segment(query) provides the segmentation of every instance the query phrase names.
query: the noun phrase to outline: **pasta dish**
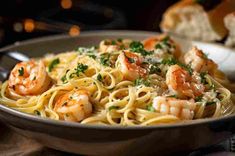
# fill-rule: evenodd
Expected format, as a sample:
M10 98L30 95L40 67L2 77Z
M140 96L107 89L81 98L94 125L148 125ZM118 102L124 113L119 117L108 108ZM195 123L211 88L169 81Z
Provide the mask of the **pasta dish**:
M188 52L182 52L180 46L171 38L168 35L162 34L157 36L148 38L143 41L136 41L128 39L102 40L98 46L86 47L80 47L76 50L57 54L48 54L41 58L34 58L26 62L21 62L15 65L10 74L8 80L0 84L0 104L27 113L50 119L78 122L84 124L120 125L124 126L135 125L152 125L179 122L185 122L203 118L219 117L229 115L234 112L233 96L229 90L233 90L229 81L223 73L218 69L218 65L212 60L201 50L196 47L192 47Z

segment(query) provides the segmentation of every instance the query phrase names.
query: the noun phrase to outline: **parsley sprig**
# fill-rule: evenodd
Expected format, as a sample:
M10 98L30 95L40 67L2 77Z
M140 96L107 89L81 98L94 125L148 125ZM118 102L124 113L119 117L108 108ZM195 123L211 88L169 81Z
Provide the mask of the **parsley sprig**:
M78 77L80 74L80 73L84 73L88 68L88 66L81 63L78 63L76 68L75 69L76 72L75 72Z
M142 85L142 84L146 86L150 86L151 83L149 78L146 79L142 78L136 78L138 79L134 80L134 85L137 86Z
M171 59L164 59L160 62L163 64L166 65L175 65L176 64L180 66L189 72L190 76L191 74L192 76L193 70L190 66L191 65L187 65L180 62L173 58L169 58Z
M151 112L155 112L155 108L151 105L153 104L149 104L149 106L148 104L146 109Z
M22 67L17 71L19 72L19 76L23 76L24 74L24 68Z
M136 41L132 41L134 42L131 42L129 48L130 46L131 51L138 53L139 53L143 56L152 55L153 53L153 51L147 51L144 49L144 45L140 42Z
M59 64L60 62L59 58L54 59L51 63L50 63L48 67L48 71L51 72L55 66Z
M110 64L110 54L106 53L108 54L102 54L100 57L100 63L105 66L110 66L111 62Z

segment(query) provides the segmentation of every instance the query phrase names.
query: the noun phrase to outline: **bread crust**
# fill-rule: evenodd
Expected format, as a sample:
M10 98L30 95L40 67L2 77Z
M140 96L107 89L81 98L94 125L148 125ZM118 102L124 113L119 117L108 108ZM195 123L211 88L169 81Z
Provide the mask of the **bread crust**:
M235 47L235 28L234 30L235 26L235 12L233 12L225 16L224 21L225 25L229 32L227 39L225 42L225 45L231 47Z
M181 36L188 37L194 39L208 41L222 40L227 34L228 32L226 28L225 27L223 20L225 16L229 13L233 11L235 11L235 0L222 0L222 2L209 11L207 11L199 4L194 1L196 0L183 0L179 2L168 8L166 12L164 13L162 22L161 22L160 26L163 31L168 32L174 33ZM186 10L186 9L190 10L190 9L195 11L192 14L196 12L197 9L197 13L200 13L202 17L200 18L206 18L201 21L196 21L199 22L204 22L206 27L208 27L209 31L205 29L202 30L206 32L200 32L196 34L196 33L190 36L186 34L182 34L183 31L179 33L179 30L177 33L177 28L182 20L182 18L187 19L189 23L193 20L195 20L193 15L185 13L181 13L184 12L181 10ZM205 36L208 36L208 38L200 34L204 34L202 33L211 33ZM190 30L193 31L202 31L200 30Z

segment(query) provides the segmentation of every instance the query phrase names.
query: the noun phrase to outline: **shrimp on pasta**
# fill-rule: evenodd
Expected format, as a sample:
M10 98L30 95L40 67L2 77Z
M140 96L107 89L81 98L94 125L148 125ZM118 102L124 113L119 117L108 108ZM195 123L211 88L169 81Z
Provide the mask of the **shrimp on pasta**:
M37 61L33 60L31 60L27 62L21 62L16 65L11 72L9 78L9 89L13 92L20 95L37 95L42 93L48 89L50 85L51 80L48 75L46 71L46 68L44 64L41 60Z
M88 117L92 112L92 105L90 102L89 97L89 93L85 90L74 90L76 91L71 91L60 96L56 102L55 104L54 111L58 113L60 118L61 119L69 121L76 121L78 122Z
M194 47L189 51L184 54L178 43L169 36L165 34L148 38L142 41L127 39L107 39L103 40L97 45L90 45L90 47L79 47L71 51L58 54L48 54L41 59L18 63L12 70L8 80L0 84L0 103L14 109L34 115L55 120L70 121L80 124L119 125L120 126L149 125L167 124L179 122L193 121L198 119L207 118L218 117L232 114L235 109L233 101L234 96L227 88L235 88L228 80L223 72L218 70L218 65L207 56L200 50Z

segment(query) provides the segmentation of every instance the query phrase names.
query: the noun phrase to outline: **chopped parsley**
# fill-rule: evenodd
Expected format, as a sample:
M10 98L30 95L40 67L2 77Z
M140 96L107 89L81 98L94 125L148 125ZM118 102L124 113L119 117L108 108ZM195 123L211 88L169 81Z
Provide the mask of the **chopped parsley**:
M189 72L190 76L191 75L193 74L193 70L190 65L186 65L182 63L178 62L178 65L182 67Z
M215 84L212 83L210 86L210 89L213 89L211 90L215 89Z
M97 76L97 80L101 82L102 82L103 78L101 74L98 74Z
M213 102L208 102L207 101L206 106L210 106L211 105L216 104L216 102L211 101Z
M163 48L160 43L159 43L155 45L155 49L163 49Z
M137 86L141 85L142 84L146 86L150 86L150 84L151 84L149 79L138 78L134 81L134 85Z
M150 74L159 73L161 72L161 70L158 65L160 64L151 64L149 70L149 72Z
M201 74L200 72L201 82L201 83L206 84L206 77L204 77L208 74L206 72L202 72Z
M167 36L162 40L162 44L163 44L168 47L171 48L171 44L169 42L170 38L171 37Z
M23 76L24 74L24 68L22 67L17 71L19 72L19 76Z
M196 102L201 102L203 98L201 97L203 96L199 96L195 97L195 99Z
M88 56L94 59L96 59L96 55L92 54L88 54Z
M169 58L171 59L163 59L161 62L162 64L167 65L175 65L176 64L180 66L186 70L187 70L190 75L192 75L193 71L193 69L189 66L191 65L186 65L180 62L173 58Z
M151 105L153 104L149 104L149 106L148 104L146 109L151 112L155 112L155 110L153 106Z
M110 66L110 59L109 61L110 57L110 54L102 54L100 58L100 63L105 66Z
M125 45L121 44L123 45L120 45L120 49L122 50L125 49Z
M145 56L153 54L153 51L146 51L144 48L144 46L141 42L137 41L133 41L132 43L131 41L129 48L130 46L131 51L138 53L139 53L143 56Z
M124 55L126 59L127 57L128 62L131 63L135 63L135 59L131 58L127 56L126 55L124 51Z
M96 47L93 46L89 48L84 47L80 47L77 49L77 53L78 52L81 54L86 53L90 53L90 54L95 52L96 51Z
M34 113L35 114L39 116L42 114L37 110L35 110Z
M48 67L48 71L51 72L54 67L60 63L60 61L58 57L57 59L55 59L50 63Z
M178 98L177 95L173 94L175 95L170 95L166 97L177 98Z
M174 65L178 63L178 61L176 59L172 58L168 59L163 59L161 62L161 64L168 65Z
M118 109L120 107L118 106L111 106L108 108L109 110L110 111L114 109Z
M111 45L116 45L116 41L114 40L112 40L111 43Z
M88 68L88 66L81 63L78 63L77 68L75 68L76 72L76 74L78 77L80 73L84 73Z
M122 42L124 40L122 38L118 38L117 40L118 42Z
M62 78L61 76L61 80L63 83L67 83L66 73Z

